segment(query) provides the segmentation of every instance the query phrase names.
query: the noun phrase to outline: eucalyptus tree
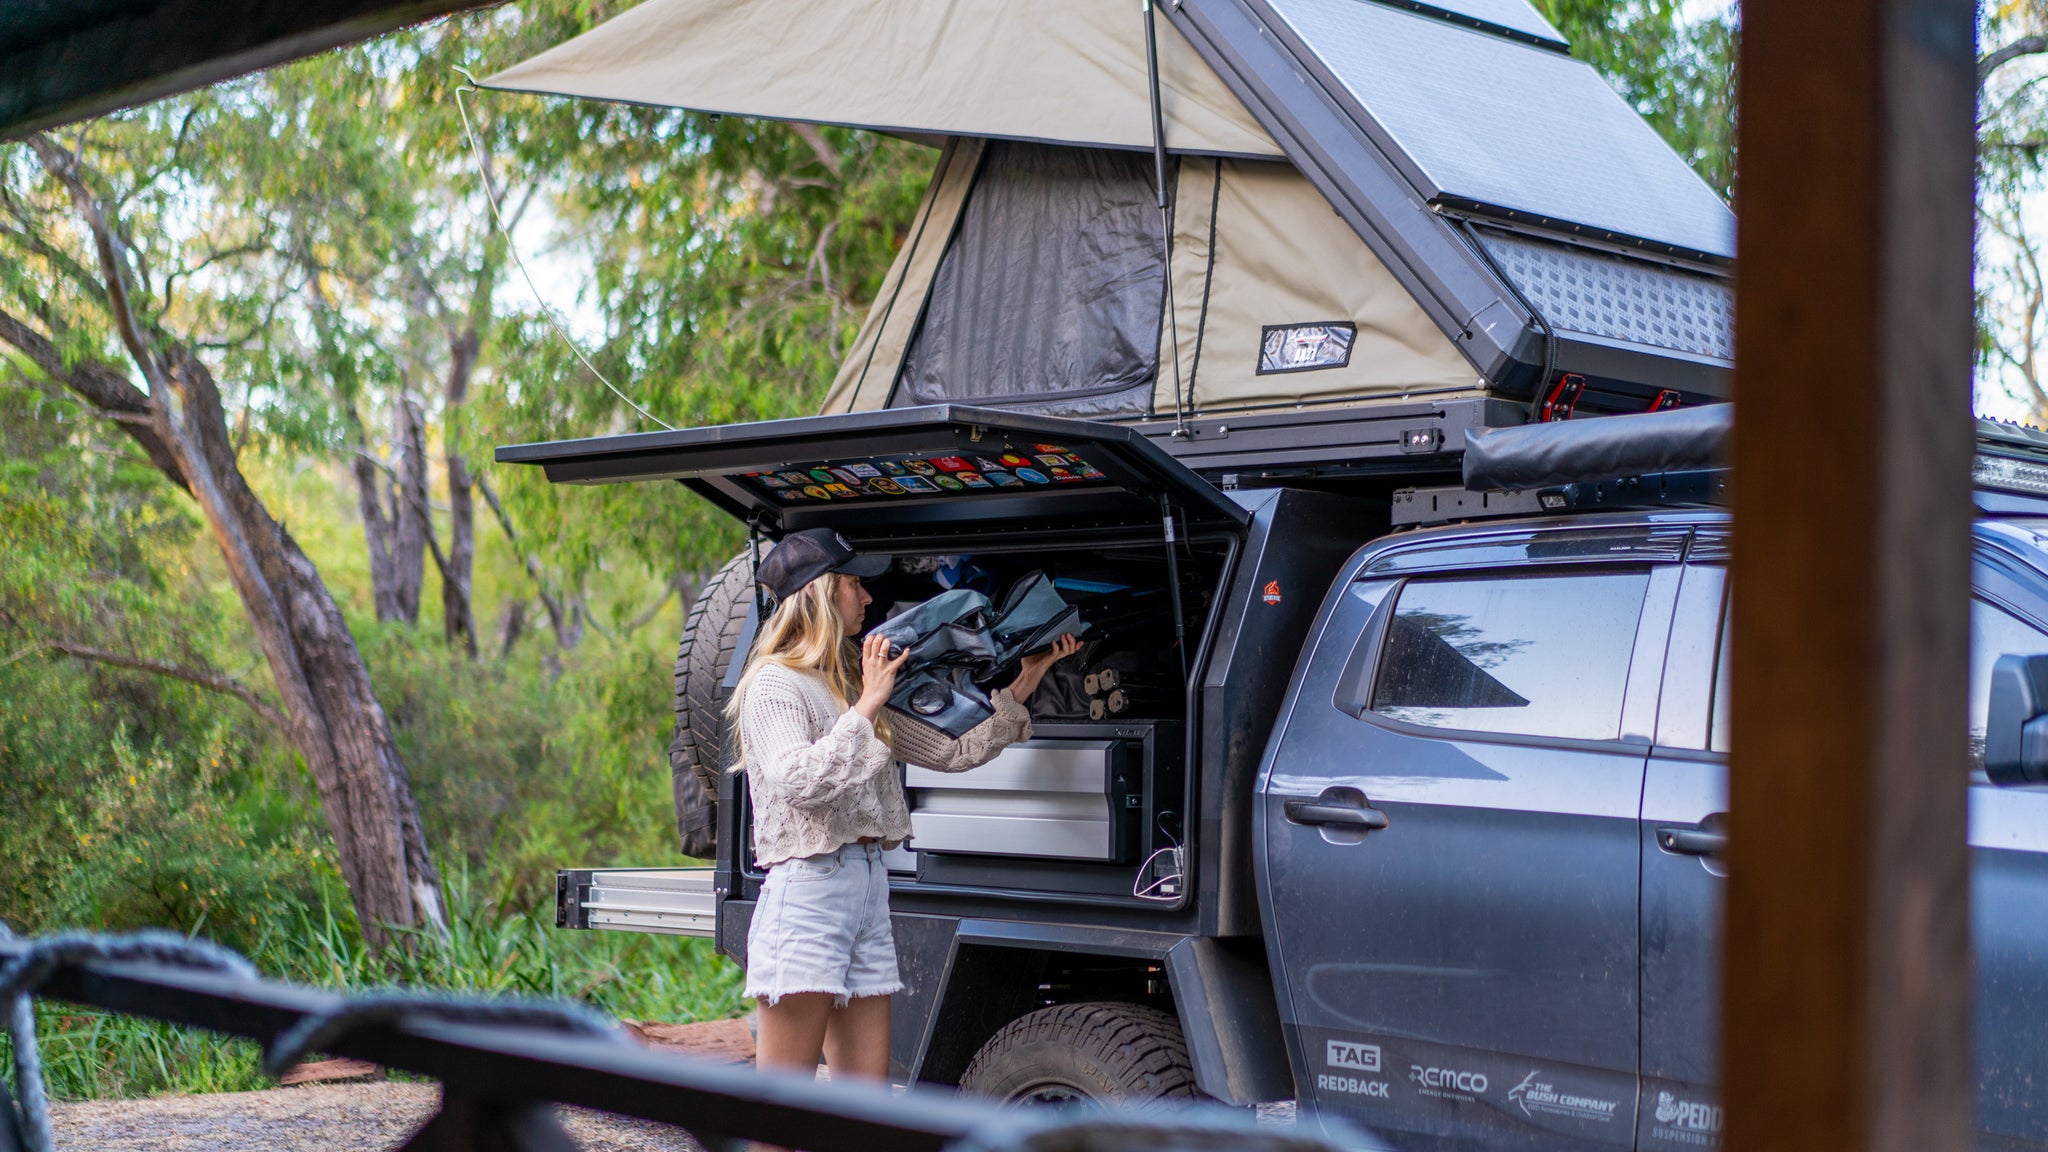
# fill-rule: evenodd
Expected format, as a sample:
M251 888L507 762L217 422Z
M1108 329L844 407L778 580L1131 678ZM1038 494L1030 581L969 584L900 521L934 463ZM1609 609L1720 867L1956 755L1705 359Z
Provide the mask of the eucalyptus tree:
M61 138L39 135L0 154L0 340L34 371L62 386L125 433L168 481L189 495L212 536L271 676L286 733L311 770L363 932L381 945L388 925L436 924L442 920L440 884L412 797L407 772L343 614L313 563L247 480L241 461L250 413L275 401L273 382L231 375L225 391L214 365L229 367L274 316L277 294L223 295L207 287L215 269L262 257L268 224L219 210L198 178L212 135L246 113L230 98L209 94L86 126Z

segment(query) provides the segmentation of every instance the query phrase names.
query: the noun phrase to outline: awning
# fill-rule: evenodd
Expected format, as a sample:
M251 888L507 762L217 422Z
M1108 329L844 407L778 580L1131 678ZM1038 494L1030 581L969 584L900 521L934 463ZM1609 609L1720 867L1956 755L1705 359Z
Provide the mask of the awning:
M845 125L907 134L988 137L1148 150L1153 144L1142 10L1131 0L784 0L649 0L577 38L488 78L486 87L591 98L771 119ZM1280 149L1163 15L1157 26L1166 144L1176 152L1277 158Z
M1236 502L1131 428L1089 421L1018 414L954 405L919 407L500 447L497 462L540 464L552 482L592 484L653 480L678 480L743 522L758 523L770 537L815 527L832 527L858 544L895 543L1055 529L1070 536L1101 530L1160 529L1163 497L1188 528L1241 526L1249 517Z

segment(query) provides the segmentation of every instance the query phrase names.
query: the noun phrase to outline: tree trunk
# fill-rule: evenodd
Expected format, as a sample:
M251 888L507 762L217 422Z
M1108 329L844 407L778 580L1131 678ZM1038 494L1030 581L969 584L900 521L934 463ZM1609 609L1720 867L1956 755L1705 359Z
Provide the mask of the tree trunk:
M395 579L397 618L412 626L418 622L428 540L432 527L428 509L428 469L425 441L425 418L418 404L407 395L399 395L393 405L394 480L395 497L392 557Z
M461 415L479 346L478 332L471 327L450 341L450 362L446 384L443 423L444 452L450 513L449 547L442 573L444 632L450 644L460 642L473 660L479 654L472 601L472 579L474 552L474 507L473 482L460 449Z
M365 940L380 949L391 940L386 926L445 925L439 878L427 849L405 770L365 666L340 610L311 561L250 488L238 465L219 391L212 374L183 343L138 316L130 295L126 246L81 177L77 160L42 136L29 140L47 170L65 185L95 244L102 293L114 329L149 389L145 394L111 363L66 357L53 338L0 311L0 338L122 427L170 479L192 494L221 554L276 684L292 741L309 764Z
M390 486L384 473L369 455L369 447L359 420L351 405L347 414L358 445L351 461L351 471L356 485L358 508L363 524L368 557L374 610L378 621L402 620L398 589L399 580L393 550L395 529L394 514L386 509L387 493Z

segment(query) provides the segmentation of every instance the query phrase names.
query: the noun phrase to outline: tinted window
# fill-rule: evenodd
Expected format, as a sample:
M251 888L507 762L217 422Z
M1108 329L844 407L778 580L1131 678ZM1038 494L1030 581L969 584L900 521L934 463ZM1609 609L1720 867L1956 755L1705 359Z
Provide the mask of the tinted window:
M1641 572L1604 572L1562 575L1413 580L1402 588L1381 652L1370 709L1391 718L1434 727L1566 738L1613 739L1618 736L1631 653L1649 575Z
M1972 762L1980 768L1987 726L1989 683L1993 666L2000 656L2048 654L2048 636L2008 612L1979 600L1972 600L1969 692L1970 742Z

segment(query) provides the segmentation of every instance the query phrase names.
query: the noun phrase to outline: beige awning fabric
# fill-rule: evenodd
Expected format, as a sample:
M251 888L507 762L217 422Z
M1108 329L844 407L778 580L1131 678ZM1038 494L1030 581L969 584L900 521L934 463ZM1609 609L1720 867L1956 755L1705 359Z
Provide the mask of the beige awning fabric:
M1153 144L1142 10L1134 0L649 0L597 28L482 81L485 87L683 108L742 116L844 125L905 133L1006 138L1148 150ZM1156 18L1166 143L1176 153L1278 158L1280 150L1168 20Z
M1254 161L1190 159L1183 162L1176 188L1172 274L1176 329L1163 323L1154 411L1162 416L1174 413L1174 346L1178 338L1183 405L1205 414L1298 403L1325 403L1483 387L1474 367L1314 187L1292 164ZM1348 365L1305 371L1258 374L1265 327L1350 321L1357 333Z

